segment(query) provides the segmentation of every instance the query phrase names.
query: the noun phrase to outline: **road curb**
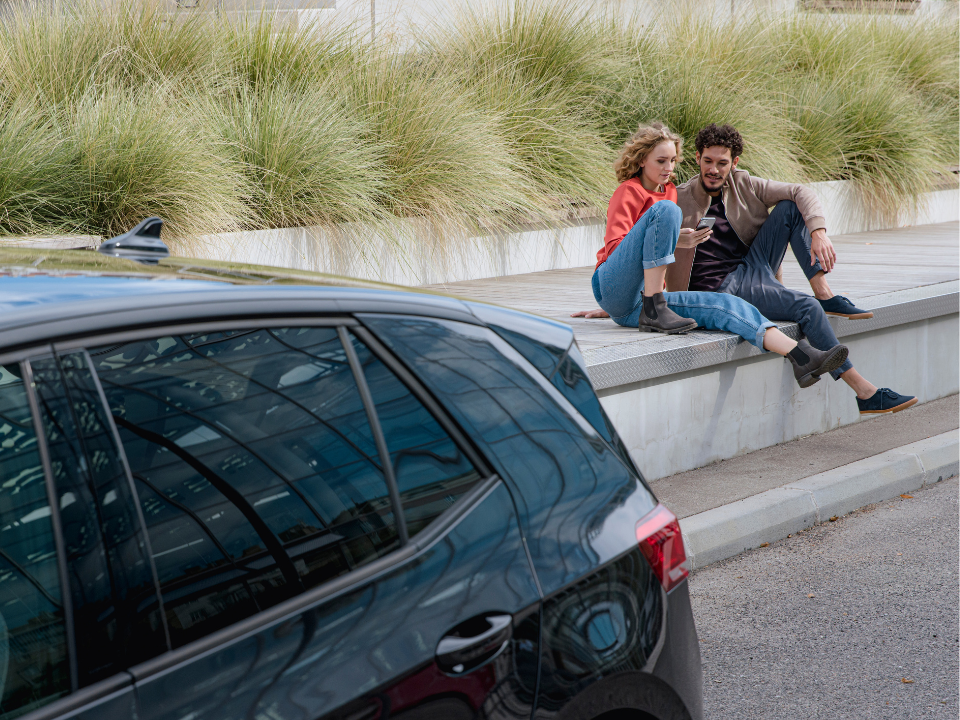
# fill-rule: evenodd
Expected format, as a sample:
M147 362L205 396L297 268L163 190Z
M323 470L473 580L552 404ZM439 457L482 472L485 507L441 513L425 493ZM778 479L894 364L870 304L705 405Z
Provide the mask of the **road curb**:
M916 442L725 505L679 520L692 570L733 556L763 543L775 541L829 519L957 475L960 467L960 431L955 430Z

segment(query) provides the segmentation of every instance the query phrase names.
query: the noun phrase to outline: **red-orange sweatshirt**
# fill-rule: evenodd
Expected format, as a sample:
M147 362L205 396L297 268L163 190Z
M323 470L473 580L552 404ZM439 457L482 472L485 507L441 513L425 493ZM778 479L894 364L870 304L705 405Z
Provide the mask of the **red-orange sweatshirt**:
M652 205L661 200L670 200L677 203L677 189L673 183L667 183L662 194L645 190L638 178L631 178L619 185L609 202L604 246L597 254L597 267L605 261L640 218Z

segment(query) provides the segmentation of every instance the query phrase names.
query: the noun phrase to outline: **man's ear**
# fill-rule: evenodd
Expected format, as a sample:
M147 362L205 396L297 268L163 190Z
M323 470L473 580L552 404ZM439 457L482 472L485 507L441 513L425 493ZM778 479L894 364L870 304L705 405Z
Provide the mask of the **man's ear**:
M695 162L699 165L701 159L701 155L699 151L695 151Z
M732 165L732 169L736 169L737 166L740 158L738 155L737 157L733 158Z

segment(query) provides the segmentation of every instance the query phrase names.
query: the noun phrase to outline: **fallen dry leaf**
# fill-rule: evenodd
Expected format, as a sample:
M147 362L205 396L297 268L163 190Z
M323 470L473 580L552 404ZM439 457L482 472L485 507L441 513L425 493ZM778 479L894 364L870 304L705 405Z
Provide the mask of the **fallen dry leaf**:
M763 548L764 547L768 547L770 543L766 542L762 542L759 547Z
M914 681L910 679L904 678L902 678L901 682L905 684L910 684L914 683Z
M909 499L913 499L914 496L907 494L901 494L900 497L902 498Z
M838 520L838 516L831 516L829 519L830 522L834 522Z
M806 596L809 598L814 598L815 596L816 595L811 593Z

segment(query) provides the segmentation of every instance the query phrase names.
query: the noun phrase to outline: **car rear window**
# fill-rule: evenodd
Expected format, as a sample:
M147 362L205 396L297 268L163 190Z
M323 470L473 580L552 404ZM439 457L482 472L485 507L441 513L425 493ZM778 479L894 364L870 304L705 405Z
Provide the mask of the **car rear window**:
M389 369L368 350L356 337L351 335L351 340L355 348L372 395L390 455L404 510L409 534L413 536L418 533L480 479L480 475L430 413Z

